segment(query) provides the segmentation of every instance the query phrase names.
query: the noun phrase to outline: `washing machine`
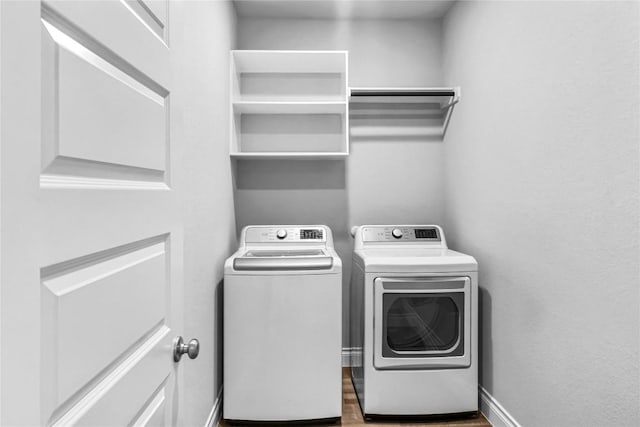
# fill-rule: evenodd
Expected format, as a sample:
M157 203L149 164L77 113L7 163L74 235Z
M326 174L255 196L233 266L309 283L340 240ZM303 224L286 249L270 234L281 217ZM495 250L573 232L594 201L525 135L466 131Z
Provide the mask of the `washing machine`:
M354 242L353 265L351 281L351 316L352 378L361 409L365 417L386 416L421 416L478 412L478 301L477 262L473 257L448 249L443 231L438 225L368 225L353 228Z
M233 421L273 422L336 419L341 417L342 384L341 371L342 330L342 263L334 249L331 230L323 225L299 226L249 226L242 229L239 248L225 263L223 331L223 418Z

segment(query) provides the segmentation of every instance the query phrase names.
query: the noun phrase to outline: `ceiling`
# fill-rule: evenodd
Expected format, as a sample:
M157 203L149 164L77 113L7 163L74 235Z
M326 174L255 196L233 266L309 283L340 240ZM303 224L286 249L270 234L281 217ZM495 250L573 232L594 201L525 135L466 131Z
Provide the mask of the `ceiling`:
M445 15L455 0L234 0L237 13L240 18L278 18L293 19L297 18L308 19L419 19L440 18Z

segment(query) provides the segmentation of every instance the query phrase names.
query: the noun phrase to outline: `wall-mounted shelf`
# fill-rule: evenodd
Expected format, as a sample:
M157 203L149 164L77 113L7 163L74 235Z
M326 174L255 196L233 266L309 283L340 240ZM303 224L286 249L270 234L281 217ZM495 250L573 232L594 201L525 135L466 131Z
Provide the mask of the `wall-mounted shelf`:
M232 53L234 65L237 73L262 73L271 74L282 73L289 74L293 73L314 74L343 74L346 70L346 51L333 51L311 50L307 51L297 50L234 50Z
M354 138L371 139L371 138L400 139L441 138L446 132L453 108L460 101L460 87L399 87L391 88L351 87L350 92L350 117L351 123L350 136Z
M235 114L344 114L346 110L346 102L295 102L288 101L276 102L251 102L242 101L232 103Z
M350 103L380 103L389 102L396 103L400 102L405 103L438 103L441 109L448 108L456 104L460 99L460 87L408 87L386 88L356 87L350 88Z
M284 158L288 159L331 158L340 158L348 155L348 122L347 51L298 51L254 50L254 51L231 51L231 131L230 152L231 158Z
M291 159L302 160L333 159L341 159L346 157L350 154L342 152L244 152L242 153L232 153L230 157L237 159Z

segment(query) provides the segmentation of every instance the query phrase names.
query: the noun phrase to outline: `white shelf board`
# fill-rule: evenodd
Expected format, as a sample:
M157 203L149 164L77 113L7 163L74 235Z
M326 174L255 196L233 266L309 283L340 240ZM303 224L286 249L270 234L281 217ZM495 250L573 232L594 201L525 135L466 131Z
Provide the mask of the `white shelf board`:
M363 94L365 95L380 92L388 92L388 96L395 96L394 94L406 93L408 96L424 94L425 96L434 95L445 92L449 92L459 96L460 92L460 87L350 87L349 91L352 96L355 94ZM450 95L440 95L443 96L452 96Z
M344 74L346 67L346 51L291 51L269 50L234 50L232 52L235 62L235 69L237 73L333 73Z
M251 102L242 101L232 103L235 114L327 114L343 114L346 110L346 102L255 102Z
M370 125L368 126L355 126L350 129L350 136L353 138L367 139L365 138L381 138L383 137L392 139L395 138L427 138L441 136L443 131L442 126L386 126L380 126Z
M322 94L310 95L286 95L279 94L275 95L237 95L232 99L232 103L308 103L306 104L315 103L341 103L346 104L347 100L345 96L337 95L326 95Z
M407 104L415 103L424 104L438 104L440 108L445 108L458 102L460 97L460 87L349 87L350 99L350 104L378 104L391 103L398 104L402 103Z
M231 158L240 159L298 159L302 160L325 159L339 159L348 157L348 152L233 152L229 154Z

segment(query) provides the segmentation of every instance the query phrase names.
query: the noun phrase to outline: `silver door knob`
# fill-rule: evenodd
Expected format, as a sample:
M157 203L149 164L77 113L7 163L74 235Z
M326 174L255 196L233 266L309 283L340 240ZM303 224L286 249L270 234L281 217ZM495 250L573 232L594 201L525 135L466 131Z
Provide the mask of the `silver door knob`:
M179 362L183 354L187 354L190 359L194 359L198 356L199 352L199 340L195 339L190 340L188 344L185 344L182 336L178 336L174 341L174 350L173 354L175 362Z

